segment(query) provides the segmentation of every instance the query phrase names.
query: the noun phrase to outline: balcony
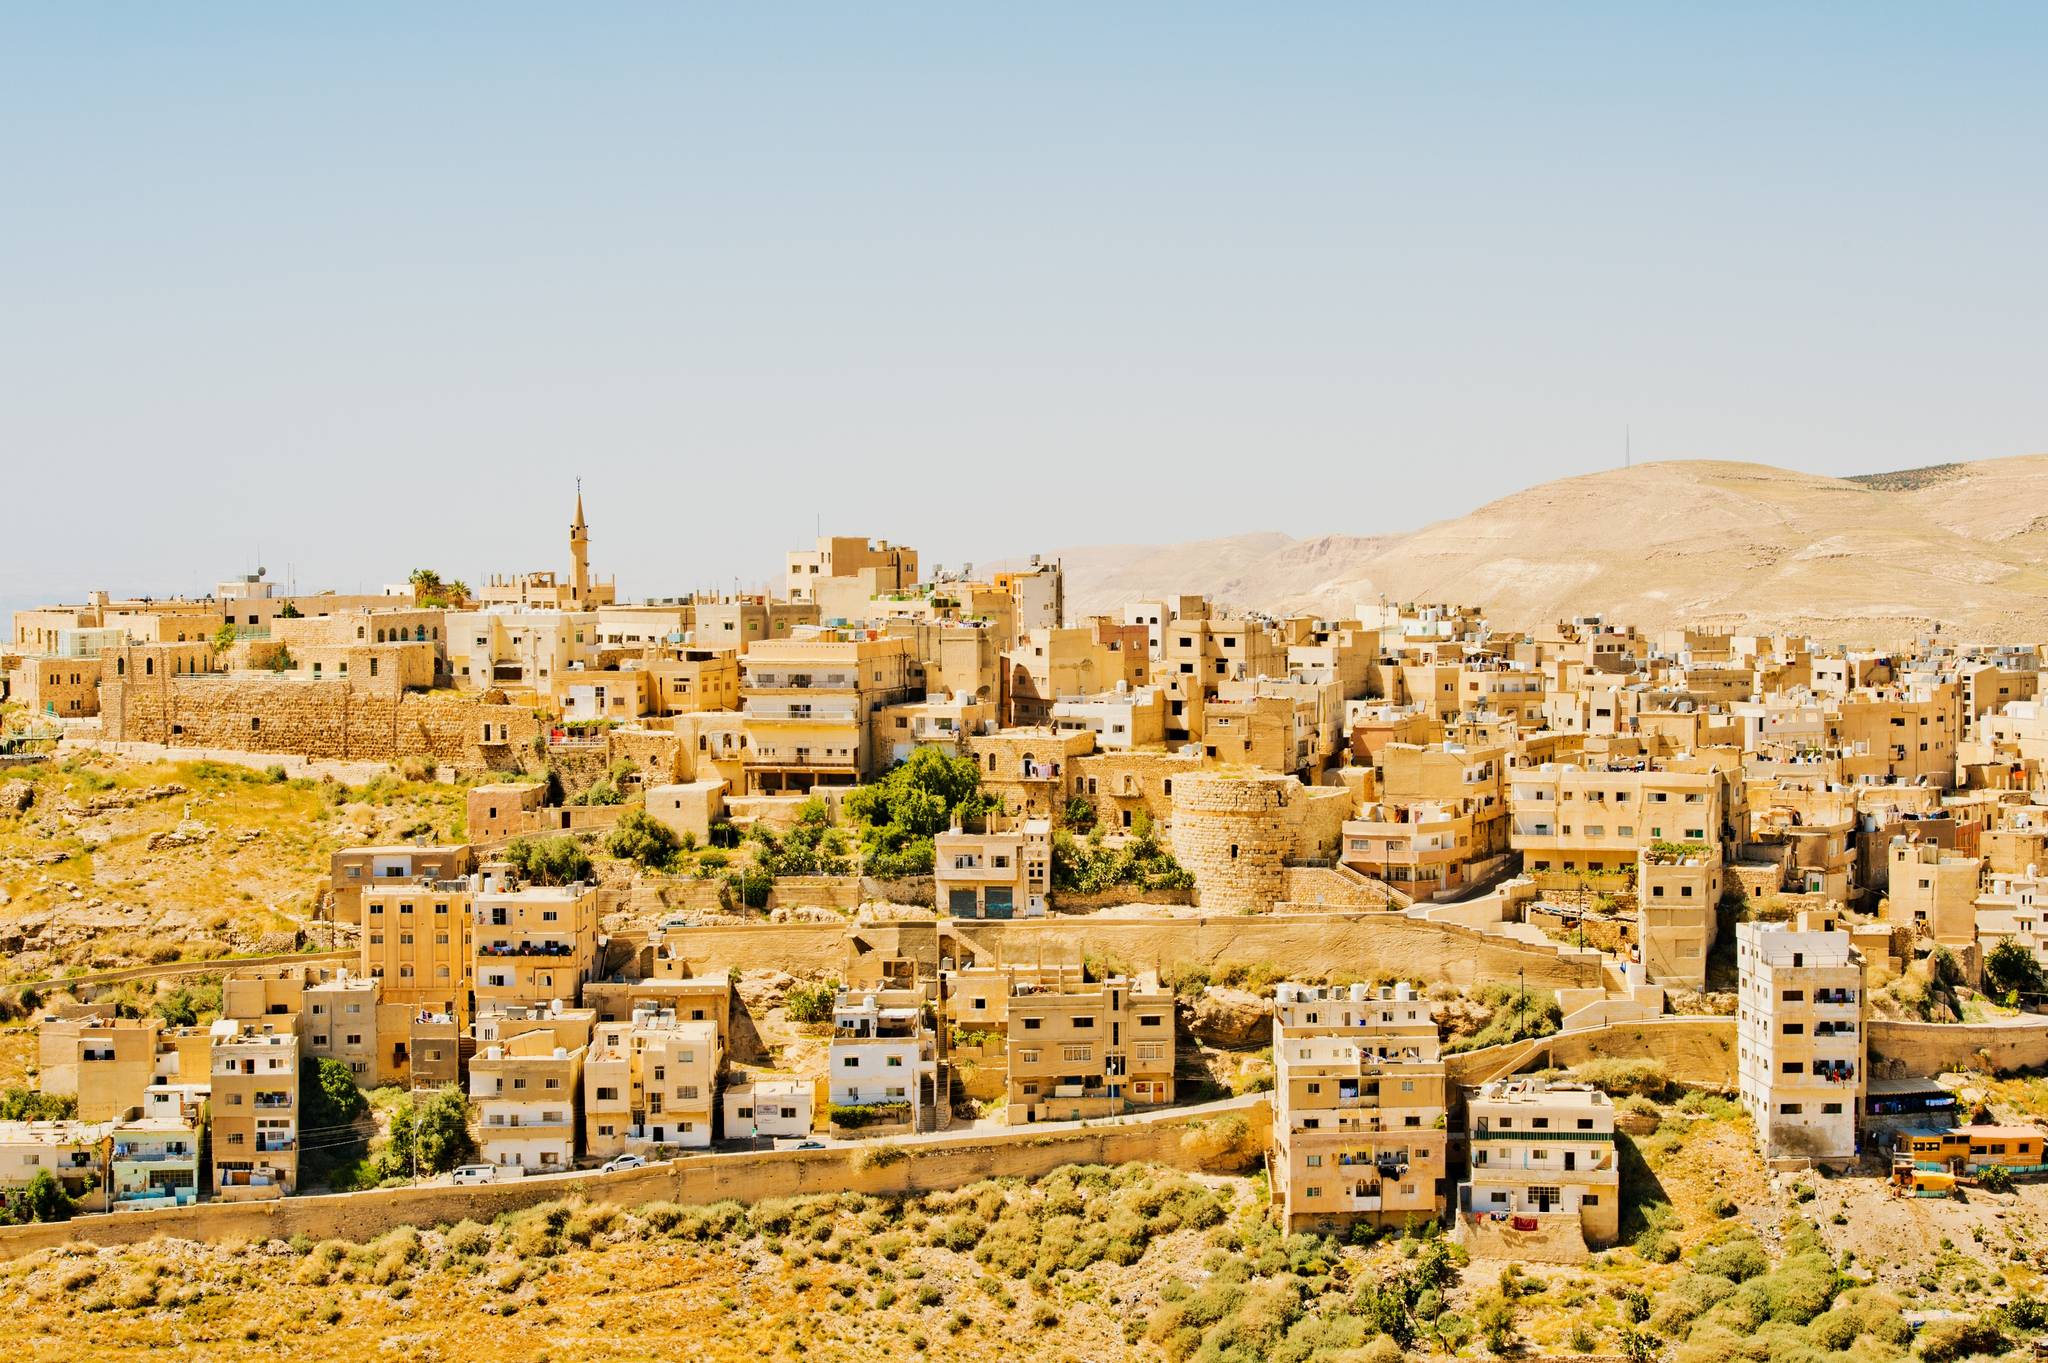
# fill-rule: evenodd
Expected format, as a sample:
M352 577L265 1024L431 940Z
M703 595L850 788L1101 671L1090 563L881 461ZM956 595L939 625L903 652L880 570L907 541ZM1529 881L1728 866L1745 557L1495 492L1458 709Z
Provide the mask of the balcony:
M296 1139L291 1137L272 1137L258 1136L254 1143L255 1150L259 1153L283 1153L296 1151Z
M481 957L512 958L547 957L567 958L575 954L573 946L566 943L550 942L504 943L480 944L476 947L476 954Z
M1611 1142L1615 1139L1613 1131L1568 1131L1524 1129L1498 1130L1482 1126L1471 1132L1471 1140L1478 1141L1574 1142Z
M114 1160L121 1162L144 1163L160 1163L169 1162L192 1163L196 1161L196 1151L191 1149L177 1150L158 1148L115 1145Z

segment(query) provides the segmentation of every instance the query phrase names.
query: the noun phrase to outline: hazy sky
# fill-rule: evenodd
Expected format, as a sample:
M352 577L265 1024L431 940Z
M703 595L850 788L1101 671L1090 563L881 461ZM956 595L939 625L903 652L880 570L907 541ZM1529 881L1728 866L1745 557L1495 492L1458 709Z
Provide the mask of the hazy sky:
M1409 5L648 6L10 5L0 9L0 463L0 599L201 587L260 561L304 587L373 588L425 563L462 576L562 565L573 477L584 475L598 566L632 596L767 578L815 525L916 543L929 564L1090 542L1410 528L1535 482L1617 464L1628 424L1638 458L1744 458L1838 474L2048 450L2048 5L1779 6Z

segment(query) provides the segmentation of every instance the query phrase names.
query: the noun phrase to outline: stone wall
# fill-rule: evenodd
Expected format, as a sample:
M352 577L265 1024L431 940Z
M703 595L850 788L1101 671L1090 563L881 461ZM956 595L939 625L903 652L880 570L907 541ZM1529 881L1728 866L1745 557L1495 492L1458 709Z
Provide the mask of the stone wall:
M1393 901L1387 888L1359 874L1322 866L1294 866L1284 869L1285 900L1305 907L1319 907L1326 911L1343 910L1369 911L1387 908Z
M1550 946L1534 946L1459 925L1430 922L1395 913L1233 915L1186 918L1059 918L1002 922L953 921L951 933L974 947L979 962L1076 961L1093 954L1139 969L1169 970L1177 965L1217 966L1267 964L1284 975L1317 977L1336 970L1359 977L1443 979L1461 988L1489 980L1513 979L1522 970L1532 988L1590 987L1601 983L1598 958L1572 960Z
M1470 1086L1530 1069L1567 1068L1595 1059L1645 1059L1661 1061L1672 1080L1699 1087L1730 1091L1736 1086L1736 1023L1732 1017L1684 1016L1609 1025L1559 1033L1546 1037L1445 1056L1447 1075L1454 1084Z
M771 910L778 908L826 908L846 912L856 909L862 901L862 879L856 875L843 876L782 876L775 879L768 893L766 907Z
M102 684L103 734L109 741L157 743L174 748L223 748L287 753L305 758L389 762L418 759L467 771L521 768L540 726L531 709L449 694L401 692L389 686L354 680L314 681L252 674L200 675L114 678Z
M1296 855L1297 837L1308 791L1290 777L1196 774L1176 779L1173 798L1172 849L1176 860L1195 877L1199 905L1214 912L1262 913L1286 897L1286 862Z
M1151 888L1124 886L1089 894L1057 891L1048 896L1053 910L1071 913L1088 913L1130 905L1188 906L1194 904L1194 893L1191 889Z
M1206 1167L1181 1145L1188 1128L1233 1113L1247 1122L1250 1155L1263 1150L1271 1132L1271 1101L1263 1094L1190 1109L1171 1109L1111 1123L1018 1128L902 1144L903 1158L886 1163L869 1158L880 1146L699 1155L624 1173L537 1177L479 1186L406 1188L248 1203L205 1203L189 1208L85 1217L66 1222L0 1228L0 1259L78 1240L108 1245L139 1243L158 1236L201 1241L338 1238L361 1242L401 1225L429 1226L469 1218L486 1222L500 1213L572 1195L629 1207L662 1200L697 1205L729 1199L750 1203L770 1198L843 1191L893 1196L949 1188L993 1177L1038 1177L1066 1164L1157 1162L1188 1168Z
M890 879L862 877L861 890L863 902L913 906L930 908L936 905L935 883L932 876L915 876L906 878Z
M1867 1024L1871 1077L1914 1077L1932 1075L1945 1071L1983 1068L1988 1060L1990 1069L2001 1071L2048 1066L2048 1017L2028 1016L2009 1023L1952 1024L1873 1020Z

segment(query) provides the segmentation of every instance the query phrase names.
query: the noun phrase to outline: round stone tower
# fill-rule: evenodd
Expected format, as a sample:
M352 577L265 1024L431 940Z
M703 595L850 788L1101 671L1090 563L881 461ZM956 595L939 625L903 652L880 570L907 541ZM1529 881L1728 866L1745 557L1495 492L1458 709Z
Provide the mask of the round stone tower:
M1285 895L1287 857L1291 855L1307 792L1292 776L1259 773L1232 775L1206 773L1179 777L1174 782L1171 840L1175 857L1195 878L1198 904L1210 912L1266 912Z

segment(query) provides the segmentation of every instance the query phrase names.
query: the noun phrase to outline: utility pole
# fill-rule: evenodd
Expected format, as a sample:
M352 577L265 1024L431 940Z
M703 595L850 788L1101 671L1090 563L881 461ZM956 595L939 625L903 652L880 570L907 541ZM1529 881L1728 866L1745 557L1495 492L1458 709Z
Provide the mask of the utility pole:
M1526 969L1518 969L1518 980L1520 984L1520 996L1518 1000L1517 1031L1519 1035L1526 1027Z

